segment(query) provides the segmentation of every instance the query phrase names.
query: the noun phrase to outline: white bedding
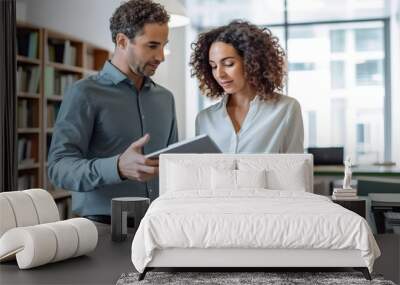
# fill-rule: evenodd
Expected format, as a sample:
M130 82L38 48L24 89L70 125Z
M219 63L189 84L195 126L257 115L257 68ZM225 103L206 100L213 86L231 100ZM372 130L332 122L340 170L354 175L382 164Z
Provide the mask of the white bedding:
M221 191L208 194L203 191L170 192L161 196L153 202L142 221L134 238L132 246L132 261L136 269L141 273L152 258L155 249L175 248L256 248L325 249L359 249L368 269L372 271L374 260L381 254L367 223L362 217L334 203L325 197L305 192L258 189L247 189L239 191Z

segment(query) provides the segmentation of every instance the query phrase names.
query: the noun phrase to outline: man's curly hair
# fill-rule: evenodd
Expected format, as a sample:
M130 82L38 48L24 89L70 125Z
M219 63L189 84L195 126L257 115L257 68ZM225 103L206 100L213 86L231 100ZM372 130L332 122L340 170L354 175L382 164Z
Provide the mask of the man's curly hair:
M282 91L286 74L286 64L285 53L279 44L277 39L268 28L260 28L245 21L235 20L225 26L219 27L199 35L197 42L192 43L193 52L191 56L190 64L192 68L191 72L191 76L196 76L199 81L199 88L204 95L215 98L222 96L224 91L214 78L212 72L209 62L209 51L212 43L217 42L227 43L232 45L243 59L246 79L262 100L277 99Z
M141 32L145 24L150 23L159 23L161 24L168 23L170 17L162 5L155 3L150 0L129 0L117 8L110 19L110 29L112 36L112 41L116 44L116 37L118 33L122 33L126 35L129 39L133 39L135 36Z

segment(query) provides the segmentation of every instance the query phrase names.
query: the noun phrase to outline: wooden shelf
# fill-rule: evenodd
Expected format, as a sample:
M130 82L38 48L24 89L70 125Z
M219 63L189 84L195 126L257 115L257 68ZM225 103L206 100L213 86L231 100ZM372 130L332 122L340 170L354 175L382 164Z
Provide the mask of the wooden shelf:
M67 72L75 73L80 74L84 73L84 69L82 67L66 65L64 64L53 62L49 62L48 61L47 66L50 66L57 70Z
M37 188L42 186L42 154L41 150L42 140L42 121L41 117L42 103L42 96L43 46L43 29L33 25L19 22L17 25L17 41L18 45L17 56L17 90L21 90L16 95L18 103L16 107L17 117L20 126L36 126L34 127L20 127L17 129L18 157L23 160L18 163L18 189ZM34 79L34 85L30 85Z
M19 92L17 95L18 98L31 99L40 99L40 94L29 93L23 92Z
M39 163L28 164L20 163L18 166L18 170L36 169L40 167Z
M17 57L17 61L23 63L38 65L42 64L41 63L40 59L36 59L23 56L18 55Z
M21 134L33 134L38 133L40 132L40 128L18 128L18 133Z
M63 98L61 93L78 80L88 75L97 73L111 54L107 49L93 45L73 36L30 24L18 22L17 27L18 54L17 61L20 72L17 77L19 90L33 90L38 93L26 92L17 92L17 116L20 126L38 126L33 128L18 128L18 156L25 160L18 165L19 175L26 179L17 180L24 187L28 187L26 183L31 184L32 188L38 187L49 190L54 189L47 176L47 161L48 149L53 133L53 125ZM35 76L32 76L32 70L36 70ZM37 79L39 73L38 83L35 83ZM57 189L56 196L60 193ZM39 85L34 89L35 84ZM34 54L38 58L33 58ZM33 83L31 78L35 78ZM60 61L68 63L64 64Z
M55 95L51 96L46 96L46 100L51 101L56 101L58 102L63 100L61 99L63 99L61 95Z
M84 69L85 76L86 74L87 76L97 74L99 71L98 70Z

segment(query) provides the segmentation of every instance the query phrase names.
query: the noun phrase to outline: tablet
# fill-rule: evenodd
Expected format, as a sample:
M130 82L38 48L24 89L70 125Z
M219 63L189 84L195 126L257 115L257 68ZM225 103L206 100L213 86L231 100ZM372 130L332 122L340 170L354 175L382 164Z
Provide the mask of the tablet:
M212 139L208 135L205 134L189 139L172 144L165 148L149 154L145 155L146 158L158 158L160 154L169 153L221 153L221 151Z

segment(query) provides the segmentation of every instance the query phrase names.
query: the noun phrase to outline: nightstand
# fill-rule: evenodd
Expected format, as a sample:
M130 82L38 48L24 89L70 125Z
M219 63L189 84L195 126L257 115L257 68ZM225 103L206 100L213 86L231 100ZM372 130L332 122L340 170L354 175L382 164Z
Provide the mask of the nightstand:
M333 202L340 205L345 208L354 212L361 216L361 217L366 218L366 200L361 198L355 198L357 199L349 200L340 200L332 199Z

